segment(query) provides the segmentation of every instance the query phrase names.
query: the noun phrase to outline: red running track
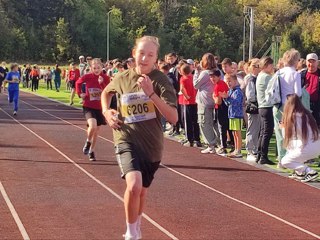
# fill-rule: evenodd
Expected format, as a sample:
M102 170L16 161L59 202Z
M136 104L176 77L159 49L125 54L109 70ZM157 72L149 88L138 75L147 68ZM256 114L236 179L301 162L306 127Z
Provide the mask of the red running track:
M111 130L107 127L103 128L96 148L97 162L91 163L82 153L82 147L84 143L86 126L81 111L31 94L21 93L20 109L17 117L12 119L11 110L6 101L6 96L0 95L0 129L1 135L0 150L0 239L121 239L125 229L124 213L122 198L125 186L124 181L120 179L120 174L114 155ZM186 148L173 141L166 140L163 164L156 175L156 179L150 189L142 229L144 239L304 239L320 239L320 220L319 213L320 193L318 189L239 162L215 155L201 155L197 148Z

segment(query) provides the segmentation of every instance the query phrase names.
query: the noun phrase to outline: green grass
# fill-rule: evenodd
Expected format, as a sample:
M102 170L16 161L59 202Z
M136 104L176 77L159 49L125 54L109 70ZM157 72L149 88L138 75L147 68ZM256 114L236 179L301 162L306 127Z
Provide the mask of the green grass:
M39 88L35 93L38 95L42 96L55 100L68 104L70 103L70 95L71 95L70 91L66 90L66 86L65 81L62 80L61 83L61 87L59 92L56 92L54 85L54 81L52 79L53 90L47 90L47 87L45 82L43 81L45 80L40 80L39 84ZM80 105L79 103L80 99L76 94L74 98L74 105L72 106L78 107L82 107L81 103ZM31 89L24 88L21 86L20 90L23 90L21 91L32 93Z
M56 92L54 89L54 82L53 85L53 90L48 90L46 89L46 85L43 80L40 80L39 84L39 88L36 94L42 96L55 100L68 104L69 104L70 100L70 91L66 90L66 86L65 81L62 80L62 82L60 92ZM269 150L269 159L276 163L276 165L270 166L272 165L268 165L268 167L275 169L277 169L277 165L278 162L276 158L276 142L274 134L273 136L270 143ZM320 158L317 158L315 164L309 164L309 166L320 172L320 167L318 167L318 163L320 162ZM80 100L77 95L76 95L74 99L74 106L77 107L82 107L82 105L78 103ZM245 131L246 130L242 131L243 145L245 145ZM32 90L21 87L20 89L23 91L28 92L32 92L30 91ZM247 151L246 150L242 150L243 157L247 155ZM176 137L181 140L185 137L181 135ZM287 172L291 172L288 170L278 170L280 171Z

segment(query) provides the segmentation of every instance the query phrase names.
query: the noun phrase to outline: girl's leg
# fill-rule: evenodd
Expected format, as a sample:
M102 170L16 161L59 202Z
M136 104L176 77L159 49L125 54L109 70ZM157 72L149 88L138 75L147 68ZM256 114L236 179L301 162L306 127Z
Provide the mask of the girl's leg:
M127 173L125 177L126 183L126 188L124 196L125 216L126 214L127 229L126 236L136 237L138 233L137 231L139 214L140 213L142 214L144 203L146 190L143 190L142 183L142 177L141 172L137 171L133 171L128 173Z
M18 111L18 106L19 94L19 90L15 90L13 93L13 98L14 106L14 110L15 112Z

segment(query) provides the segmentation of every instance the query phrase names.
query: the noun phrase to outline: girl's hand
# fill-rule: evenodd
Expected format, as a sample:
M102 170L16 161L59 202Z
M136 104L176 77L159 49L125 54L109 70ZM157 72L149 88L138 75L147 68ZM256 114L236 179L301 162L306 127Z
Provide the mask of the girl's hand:
M101 76L99 76L98 80L99 84L102 84L104 80L105 79Z
M146 75L144 74L138 79L137 83L139 87L140 86L144 92L147 96L150 96L154 91L151 79Z
M123 122L120 120L119 120L117 116L118 116L119 112L113 109L110 109L103 111L103 114L108 124L111 128L115 129L115 130L120 128L120 126Z

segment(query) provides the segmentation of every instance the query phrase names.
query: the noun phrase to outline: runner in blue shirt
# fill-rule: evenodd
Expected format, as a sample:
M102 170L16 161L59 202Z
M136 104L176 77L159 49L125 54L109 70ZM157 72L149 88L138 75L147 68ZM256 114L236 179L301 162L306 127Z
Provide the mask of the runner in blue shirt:
M7 82L8 84L9 82L8 91L8 99L9 103L15 102L14 103L14 110L13 115L17 115L18 108L19 94L19 85L21 78L18 68L19 67L17 63L13 63L10 68L11 70L6 76L6 78L4 82L4 88Z

